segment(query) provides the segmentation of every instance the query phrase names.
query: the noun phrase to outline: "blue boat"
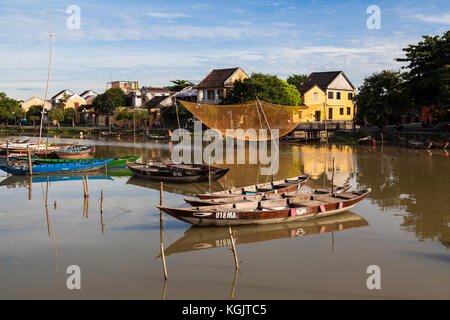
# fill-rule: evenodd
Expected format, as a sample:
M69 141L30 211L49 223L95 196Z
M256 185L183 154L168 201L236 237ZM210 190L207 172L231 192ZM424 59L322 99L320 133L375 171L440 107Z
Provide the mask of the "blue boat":
M32 165L32 174L43 174L54 173L77 172L86 172L99 170L113 160L113 158L96 161L79 162L71 163L43 164L45 165ZM10 165L0 165L0 169L8 173L12 174L16 174L20 175L29 174L29 165L12 164Z

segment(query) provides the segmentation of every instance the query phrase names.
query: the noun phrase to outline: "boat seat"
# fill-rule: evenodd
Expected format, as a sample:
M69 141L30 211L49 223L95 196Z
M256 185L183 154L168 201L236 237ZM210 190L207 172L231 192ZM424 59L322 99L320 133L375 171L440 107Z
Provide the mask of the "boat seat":
M307 200L309 201L293 202L291 200L290 207L294 208L303 207L316 206L325 204L323 203L325 202L314 200Z

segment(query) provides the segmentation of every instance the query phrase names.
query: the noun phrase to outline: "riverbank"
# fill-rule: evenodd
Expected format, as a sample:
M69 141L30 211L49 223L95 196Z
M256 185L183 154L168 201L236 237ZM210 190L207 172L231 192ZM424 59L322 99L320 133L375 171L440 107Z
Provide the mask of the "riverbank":
M81 132L84 135L99 135L103 132L108 132L108 127L46 127L43 130L43 136L50 135L59 135L63 137L70 137L76 135L80 135ZM35 136L39 135L39 126L4 126L0 128L0 137L3 137L11 135L28 135ZM136 132L132 129L120 129L118 130L114 130L114 132L120 132L122 136L133 136L135 132L137 136L145 134L146 130L142 129L136 129ZM158 129L149 129L150 134L159 135L164 135L166 132L166 130Z

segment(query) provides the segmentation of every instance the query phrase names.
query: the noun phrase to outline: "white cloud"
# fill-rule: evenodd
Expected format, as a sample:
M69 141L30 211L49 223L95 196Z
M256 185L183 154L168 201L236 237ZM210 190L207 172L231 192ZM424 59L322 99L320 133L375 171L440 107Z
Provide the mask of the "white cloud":
M427 16L420 14L416 14L418 15L412 15L411 17L414 19L419 20L424 22L433 23L446 24L450 24L450 14L446 14L431 16Z
M186 18L190 17L189 15L182 13L167 13L155 12L151 12L146 14L148 16L156 18L164 18L171 19L182 18Z

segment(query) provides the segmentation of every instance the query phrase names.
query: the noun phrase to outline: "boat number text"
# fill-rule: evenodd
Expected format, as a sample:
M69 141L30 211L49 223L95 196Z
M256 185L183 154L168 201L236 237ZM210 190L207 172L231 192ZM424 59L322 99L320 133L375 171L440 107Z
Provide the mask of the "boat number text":
M216 214L216 218L219 219L236 219L236 212L217 212Z

